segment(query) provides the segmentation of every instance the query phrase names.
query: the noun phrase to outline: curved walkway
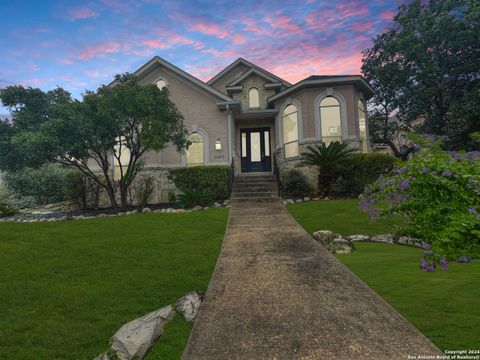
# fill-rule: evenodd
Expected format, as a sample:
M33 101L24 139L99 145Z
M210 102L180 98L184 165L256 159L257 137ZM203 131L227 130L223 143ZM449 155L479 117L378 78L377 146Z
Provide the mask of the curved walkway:
M409 355L436 355L441 353L433 344L357 277L310 237L291 217L276 198L266 202L232 202L229 221L221 253L203 303L183 355L183 359L344 359L348 360L375 359L407 359Z

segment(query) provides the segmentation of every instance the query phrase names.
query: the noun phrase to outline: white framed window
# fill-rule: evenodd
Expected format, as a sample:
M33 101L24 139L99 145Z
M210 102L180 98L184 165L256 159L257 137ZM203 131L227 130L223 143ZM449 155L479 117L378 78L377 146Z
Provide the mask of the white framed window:
M258 89L253 87L249 89L248 97L249 99L249 108L256 108L260 107L260 104L259 93Z
M282 115L283 139L285 158L289 158L294 157L299 155L299 145L298 141L299 137L298 124L298 110L295 105L291 104L286 107L283 111Z
M125 137L117 137L116 140L117 143L114 148L115 153L114 162L114 168L113 179L116 181L120 180L122 176L122 171L124 176L126 173L130 159L131 154L130 150L127 146L126 142Z
M341 142L342 140L341 110L339 101L335 97L331 96L327 96L321 101L320 106L320 117L322 140L327 146L332 142L337 141Z
M188 147L186 151L186 160L187 166L202 165L205 163L205 140L203 135L197 132L193 132L188 136L188 140L191 144Z
M366 114L364 104L362 100L358 100L358 108L359 130L359 136L362 142L362 152L368 152L368 138L366 124Z

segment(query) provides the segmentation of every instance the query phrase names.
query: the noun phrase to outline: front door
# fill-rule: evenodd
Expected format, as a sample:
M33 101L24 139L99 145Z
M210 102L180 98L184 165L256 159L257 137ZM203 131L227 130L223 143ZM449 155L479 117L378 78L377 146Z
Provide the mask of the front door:
M241 129L241 162L242 172L266 172L271 171L271 160L270 137L270 128L248 128L246 129Z

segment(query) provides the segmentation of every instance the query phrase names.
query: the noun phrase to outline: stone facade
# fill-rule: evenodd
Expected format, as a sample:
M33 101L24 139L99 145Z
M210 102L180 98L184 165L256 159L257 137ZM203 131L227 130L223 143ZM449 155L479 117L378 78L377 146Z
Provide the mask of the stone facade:
M275 95L275 91L271 90L265 89L265 85L267 82L265 79L255 74L252 74L243 81L242 80L243 91L239 93L234 93L232 96L235 101L240 101L240 105L241 111L246 111L250 110L249 103L249 91L251 88L255 88L259 91L260 109L267 109L267 99L271 96Z

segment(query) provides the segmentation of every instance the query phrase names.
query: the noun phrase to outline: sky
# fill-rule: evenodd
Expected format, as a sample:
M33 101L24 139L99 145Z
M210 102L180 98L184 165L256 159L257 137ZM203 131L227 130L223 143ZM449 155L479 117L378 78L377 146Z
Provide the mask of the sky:
M12 1L0 0L0 87L17 84L48 90L60 85L78 99L85 90L95 90L99 85L109 83L117 73L133 72L156 54L204 81L208 80L240 56L294 83L312 74L360 74L361 51L371 45L373 37L390 26L400 0L354 0L254 1L249 0L237 1L116 0L79 1L59 0ZM0 113L5 113L5 109L0 107Z

